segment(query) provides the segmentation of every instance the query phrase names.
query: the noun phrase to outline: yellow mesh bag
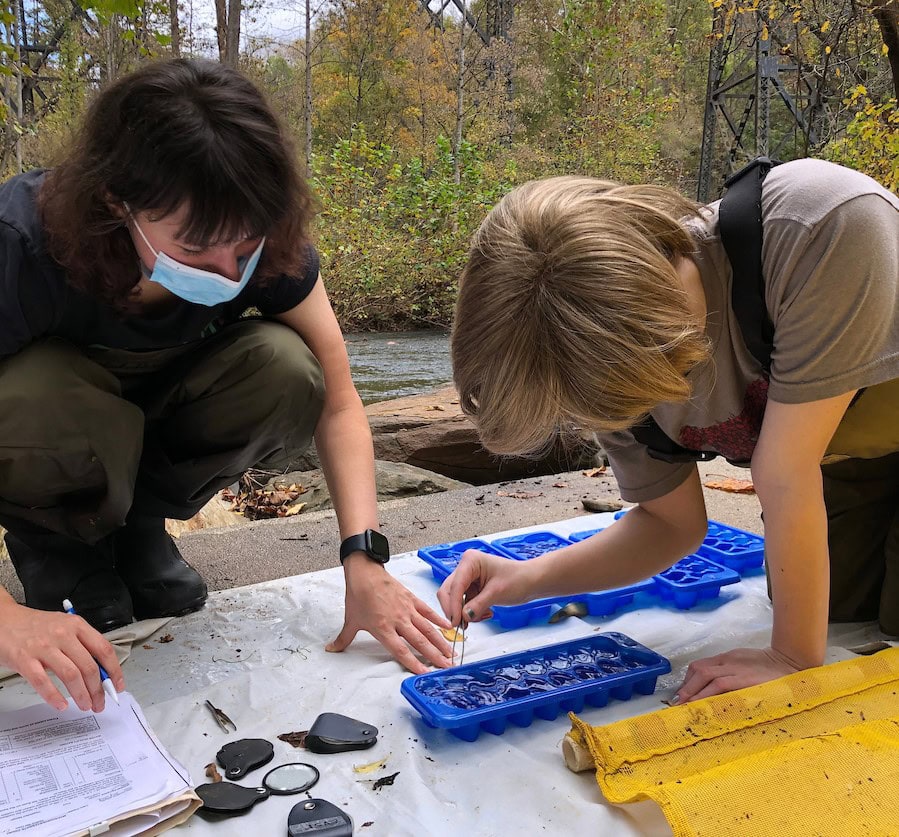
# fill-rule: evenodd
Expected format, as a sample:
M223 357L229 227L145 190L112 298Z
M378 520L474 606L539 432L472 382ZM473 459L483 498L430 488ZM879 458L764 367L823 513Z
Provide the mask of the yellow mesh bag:
M675 707L601 727L590 727L572 714L573 738L589 749L596 766L598 783L609 802L624 802L652 799L660 805L677 837L727 837L731 835L794 837L817 835L824 837L899 837L899 648L873 655L804 671L761 685Z

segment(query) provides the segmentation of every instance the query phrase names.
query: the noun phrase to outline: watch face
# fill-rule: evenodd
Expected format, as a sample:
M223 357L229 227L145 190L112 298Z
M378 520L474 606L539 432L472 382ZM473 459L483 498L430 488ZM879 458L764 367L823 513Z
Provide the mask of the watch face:
M387 538L380 532L373 530L368 530L368 535L370 550L370 554L378 560L385 562L389 560L390 556L389 544Z

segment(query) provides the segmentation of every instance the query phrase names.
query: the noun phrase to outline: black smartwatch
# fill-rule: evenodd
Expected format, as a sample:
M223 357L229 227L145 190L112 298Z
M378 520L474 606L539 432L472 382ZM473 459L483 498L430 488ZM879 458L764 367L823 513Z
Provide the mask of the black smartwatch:
M381 564L386 564L390 557L390 552L388 540L382 533L372 529L368 529L363 533L351 536L346 539L341 543L339 556L342 564L349 555L357 551L365 552L371 559Z

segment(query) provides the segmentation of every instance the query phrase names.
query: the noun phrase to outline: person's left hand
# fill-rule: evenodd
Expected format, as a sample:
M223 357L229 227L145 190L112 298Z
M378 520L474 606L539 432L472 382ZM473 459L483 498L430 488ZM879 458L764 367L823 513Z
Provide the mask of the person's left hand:
M416 596L379 565L364 555L351 555L346 560L346 589L344 625L338 636L326 646L326 651L341 652L347 648L360 630L367 630L384 646L399 663L414 674L424 674L428 669L413 653L412 649L437 668L446 668L452 665L452 647L437 628L452 629L450 623Z
M740 648L690 663L684 682L676 694L676 703L679 704L755 685L797 672L802 668L774 649L769 647L762 649Z

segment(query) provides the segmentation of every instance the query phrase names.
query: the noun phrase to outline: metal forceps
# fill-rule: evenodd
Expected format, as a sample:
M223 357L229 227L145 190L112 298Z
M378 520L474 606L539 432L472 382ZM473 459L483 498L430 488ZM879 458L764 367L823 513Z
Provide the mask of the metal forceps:
M226 732L236 732L237 730L236 724L231 720L225 712L214 706L209 700L205 700L205 704L222 730Z
M461 652L459 664L461 666L464 661L464 654L465 642L463 630L465 626L464 607L467 600L467 595L463 593L462 602L462 608L459 625L454 630L452 646L452 654L455 659L455 648L457 639L461 634Z

